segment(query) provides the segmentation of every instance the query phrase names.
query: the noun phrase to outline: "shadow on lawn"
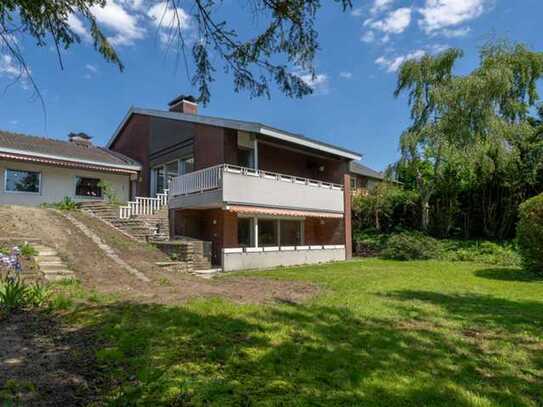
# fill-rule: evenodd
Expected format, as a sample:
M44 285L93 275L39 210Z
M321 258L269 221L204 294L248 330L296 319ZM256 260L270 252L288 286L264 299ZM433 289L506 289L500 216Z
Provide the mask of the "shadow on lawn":
M413 405L472 406L478 396L494 404L526 405L543 401L543 394L535 374L495 363L496 354L483 349L482 342L452 338L449 332L427 320L360 319L346 308L306 305L284 305L268 307L236 316L220 307L175 307L126 303L92 307L78 312L78 318L84 318L89 329L98 333L108 344L97 352L97 362L102 368L101 383L119 383L115 392L107 385L101 393L110 397L113 405L216 405L247 406L262 403L273 405L368 405L398 406ZM493 317L498 329L515 326L513 312L541 323L542 304L496 303L481 297L448 298L438 294L408 291L393 294L395 300L418 300L443 305L455 317L476 321L487 320L493 311L505 311L507 316ZM542 363L535 350L524 368L529 369ZM498 339L489 337L483 341L487 345ZM485 309L489 304L494 310Z
M518 268L489 268L487 269L477 270L474 274L479 277L496 280L507 281L533 282L531 281L539 282L543 281L543 277L534 273L529 272L525 270Z

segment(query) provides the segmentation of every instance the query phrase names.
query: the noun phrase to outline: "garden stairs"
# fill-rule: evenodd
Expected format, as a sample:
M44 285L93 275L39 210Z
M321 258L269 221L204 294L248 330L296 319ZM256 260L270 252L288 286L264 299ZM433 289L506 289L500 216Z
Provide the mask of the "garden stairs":
M188 270L207 270L212 268L209 242L178 236L173 240L169 240L170 234L169 213L167 202L160 198L155 206L148 205L148 201L154 198L146 198L145 203L153 210L146 210L138 215L134 210L127 218L126 207L120 207L104 201L87 201L80 204L81 210L102 221L131 239L143 242L150 242L170 255L174 254L178 261L186 262Z

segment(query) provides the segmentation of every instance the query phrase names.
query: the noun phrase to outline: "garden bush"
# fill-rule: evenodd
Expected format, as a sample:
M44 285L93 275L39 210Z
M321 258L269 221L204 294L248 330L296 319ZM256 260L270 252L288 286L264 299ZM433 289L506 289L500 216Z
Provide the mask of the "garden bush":
M25 283L24 281L16 277L5 277L0 279L0 311L3 311L7 313L27 308L40 308L48 305L51 296L51 292L47 286L36 282L32 284Z
M529 270L543 275L543 193L526 201L520 205L519 210L520 219L517 225L517 238L519 249L524 267Z
M381 256L387 259L404 260L414 260L435 259L443 257L443 246L439 241L431 237L425 235L419 232L402 232L391 236L387 241Z

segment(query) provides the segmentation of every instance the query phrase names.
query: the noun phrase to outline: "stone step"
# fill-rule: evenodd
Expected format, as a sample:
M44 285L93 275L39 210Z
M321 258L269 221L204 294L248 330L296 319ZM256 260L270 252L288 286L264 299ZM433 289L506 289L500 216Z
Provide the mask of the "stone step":
M72 274L72 276L66 275L45 275L45 279L50 282L56 282L74 279L75 278Z
M35 257L36 262L40 263L43 262L63 262L63 261L59 256L55 255L47 255L45 256L41 255L37 255L39 256Z
M54 269L50 269L44 268L46 269L41 269L41 272L45 275L67 275L74 276L74 272L71 270L64 268Z

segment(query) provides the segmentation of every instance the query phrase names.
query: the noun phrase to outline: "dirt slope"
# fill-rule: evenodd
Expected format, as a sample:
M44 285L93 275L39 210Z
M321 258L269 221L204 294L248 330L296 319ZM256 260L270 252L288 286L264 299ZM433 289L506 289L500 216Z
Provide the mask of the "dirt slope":
M304 283L252 278L221 278L214 280L205 280L188 274L161 269L156 266L156 262L169 260L164 254L150 245L133 241L98 220L80 212L71 214L100 236L102 240L114 249L121 258L151 279L151 283L145 283L136 279L103 254L97 245L85 236L58 211L48 209L13 206L0 206L0 236L38 238L45 244L55 248L72 269L85 287L108 293L115 293L126 299L160 303L179 303L193 297L210 296L220 296L239 302L264 302L279 301L300 302L315 294L318 288Z

